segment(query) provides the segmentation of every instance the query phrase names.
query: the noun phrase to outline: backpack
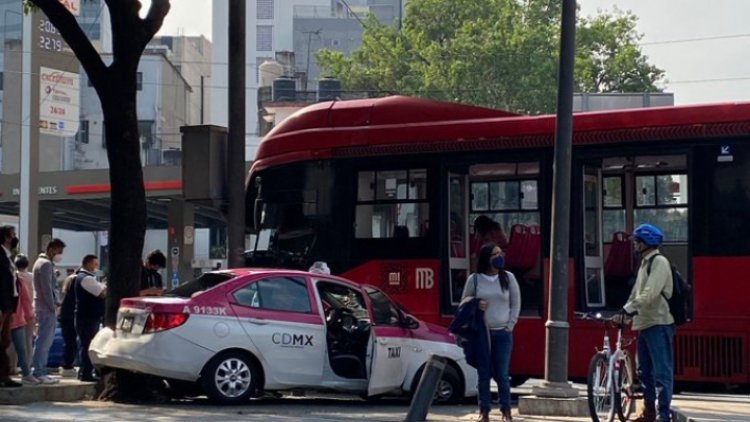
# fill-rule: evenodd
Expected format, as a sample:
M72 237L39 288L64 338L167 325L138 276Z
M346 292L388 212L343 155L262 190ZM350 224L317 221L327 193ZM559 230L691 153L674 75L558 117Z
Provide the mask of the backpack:
M675 326L680 326L692 320L689 307L689 300L691 288L690 284L685 280L675 266L669 261L672 274L673 290L671 298L667 298L662 290L661 294L667 302L669 306L669 310L674 320ZM662 254L657 254L649 259L647 270L647 275L650 275L651 266L655 257Z

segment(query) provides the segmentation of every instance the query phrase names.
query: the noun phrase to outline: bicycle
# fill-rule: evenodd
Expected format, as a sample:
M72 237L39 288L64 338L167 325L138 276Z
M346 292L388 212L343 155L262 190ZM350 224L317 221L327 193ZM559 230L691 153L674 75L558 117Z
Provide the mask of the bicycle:
M613 422L616 415L621 422L626 422L634 409L636 400L634 376L632 359L625 348L634 342L634 338L622 338L624 323L615 323L612 317L605 317L600 313L578 313L579 318L600 321L604 324L604 333L602 349L596 352L590 361L587 378L587 395L589 410L593 422ZM611 325L617 329L617 338L613 351L610 344L609 329Z

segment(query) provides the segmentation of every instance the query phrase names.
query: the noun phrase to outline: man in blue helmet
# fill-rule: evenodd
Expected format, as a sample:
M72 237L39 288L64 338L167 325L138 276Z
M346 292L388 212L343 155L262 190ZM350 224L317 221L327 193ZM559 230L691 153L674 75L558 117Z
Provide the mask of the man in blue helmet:
M644 390L644 407L636 422L668 422L671 418L670 404L672 399L674 358L673 353L673 339L675 332L674 320L670 312L666 298L671 297L673 291L671 265L666 257L660 255L658 248L663 240L663 234L659 228L650 224L642 224L634 230L633 235L636 251L641 255L641 262L636 281L629 297L620 314L615 318L618 322L627 317L632 317L632 329L640 332L637 351L641 380ZM658 413L656 405L658 397Z

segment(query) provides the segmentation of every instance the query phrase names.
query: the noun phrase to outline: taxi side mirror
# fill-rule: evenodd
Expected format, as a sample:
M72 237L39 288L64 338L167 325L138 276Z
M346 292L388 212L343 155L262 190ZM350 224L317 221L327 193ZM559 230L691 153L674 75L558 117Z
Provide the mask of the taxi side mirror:
M401 325L405 328L411 329L415 329L419 328L420 325L418 321L411 316L407 315L406 316L402 316L401 323Z

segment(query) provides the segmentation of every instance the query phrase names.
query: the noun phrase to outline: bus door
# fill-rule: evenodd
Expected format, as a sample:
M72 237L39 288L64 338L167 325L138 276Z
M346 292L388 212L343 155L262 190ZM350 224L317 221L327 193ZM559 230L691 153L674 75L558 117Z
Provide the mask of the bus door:
M587 308L604 307L606 303L606 297L603 266L604 259L603 254L602 229L602 181L601 166L585 165L583 169L583 216L584 220L582 226L584 231L583 236L584 276L585 299Z
M468 217L469 205L469 185L467 174L448 173L448 194L449 198L448 205L449 218L447 222L449 226L447 232L449 237L448 241L449 271L449 293L451 306L456 306L460 303L464 285L470 269L469 250L469 221Z

